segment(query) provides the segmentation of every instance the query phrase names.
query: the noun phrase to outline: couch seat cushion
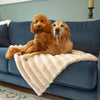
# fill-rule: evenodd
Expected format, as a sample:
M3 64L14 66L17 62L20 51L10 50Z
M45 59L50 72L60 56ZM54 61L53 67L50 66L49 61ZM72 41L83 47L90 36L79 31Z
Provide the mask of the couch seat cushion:
M94 88L95 88L96 84L97 76L97 64L96 62L88 61L83 61L85 62L80 62L74 63L70 65L63 71L62 71L60 75L58 75L58 77L54 80L54 84L62 85L71 87L78 88L86 90L90 90ZM8 70L11 74L20 75L20 74L16 66L14 59L12 59L8 61Z
M1 72L5 72L8 73L8 66L7 63L8 65L7 61L9 61L5 58L5 54L8 48L0 47L0 70Z
M63 84L61 85L77 88L87 90L93 90L91 89L95 88L97 79L97 64L96 62L88 61L82 61L80 62L74 63L70 65L64 70L63 71L59 76L58 74L58 76L54 81L55 84L59 84L59 85Z
M21 76L18 70L15 62L14 59L10 59L8 62L8 69L9 73L16 75L17 75Z

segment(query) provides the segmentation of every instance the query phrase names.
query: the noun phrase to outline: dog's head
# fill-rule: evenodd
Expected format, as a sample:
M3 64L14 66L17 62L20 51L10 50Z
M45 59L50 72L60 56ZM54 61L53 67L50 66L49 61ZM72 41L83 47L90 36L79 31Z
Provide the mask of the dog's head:
M70 34L69 28L67 24L61 21L57 21L53 23L52 26L52 30L53 36L62 36L67 38L71 35Z
M46 32L50 32L51 30L51 22L50 21L45 15L41 14L38 14L34 16L33 21L31 24L31 32L34 33Z

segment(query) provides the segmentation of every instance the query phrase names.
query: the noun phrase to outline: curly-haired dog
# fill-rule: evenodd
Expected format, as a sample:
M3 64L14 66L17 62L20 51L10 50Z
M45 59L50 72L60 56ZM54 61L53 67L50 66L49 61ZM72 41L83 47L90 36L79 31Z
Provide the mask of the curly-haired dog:
M49 44L47 49L43 51L35 52L30 54L26 54L22 56L24 57L22 58L27 59L30 57L41 54L53 54L51 55L61 54L72 53L73 44L69 37L70 35L70 33L69 28L67 24L61 21L57 21L53 23L52 26L52 32L51 32L53 36L52 39L51 43Z
M9 48L5 56L7 59L11 59L14 55L16 53L21 54L25 54L39 51L43 51L47 49L47 46L51 40L51 24L50 20L44 15L42 14L38 14L34 16L33 21L31 24L31 32L35 34L35 36L33 40L31 40L25 45L21 47L22 46L14 46Z

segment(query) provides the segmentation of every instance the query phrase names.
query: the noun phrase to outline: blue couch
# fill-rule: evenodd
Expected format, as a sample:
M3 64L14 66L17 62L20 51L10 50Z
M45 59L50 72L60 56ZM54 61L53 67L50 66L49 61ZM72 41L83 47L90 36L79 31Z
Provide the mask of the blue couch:
M71 40L73 41L74 45L74 49L80 50L91 53L99 58L99 61L97 62L89 61L85 61L74 63L70 65L55 79L53 84L46 90L46 93L48 93L61 96L63 97L70 98L76 100L100 100L100 53L99 55L100 49L100 20L91 20L93 21L89 21L65 22L69 25L71 34ZM14 59L8 60L5 58L5 54L8 48L8 47L1 46L0 49L0 81L1 81L17 85L28 88L30 88L30 87L27 83L22 77L19 72L16 66ZM8 26L8 30L9 40L12 45L26 44L27 42L28 41L34 38L34 34L31 34L30 31L30 21L26 21L28 22L11 22L9 28ZM52 23L55 21L51 21Z

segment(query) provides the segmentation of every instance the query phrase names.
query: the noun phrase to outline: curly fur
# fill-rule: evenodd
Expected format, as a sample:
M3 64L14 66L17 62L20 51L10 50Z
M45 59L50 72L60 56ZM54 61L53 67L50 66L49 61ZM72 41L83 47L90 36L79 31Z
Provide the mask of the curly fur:
M34 16L33 21L31 24L31 27L30 28L32 33L36 34L35 35L34 39L29 41L28 43L20 48L17 48L20 46L16 47L10 47L7 52L5 56L8 60L9 59L13 58L14 54L16 53L21 54L25 54L34 52L46 50L47 48L47 46L51 40L51 24L50 20L44 15L42 14L38 14Z

